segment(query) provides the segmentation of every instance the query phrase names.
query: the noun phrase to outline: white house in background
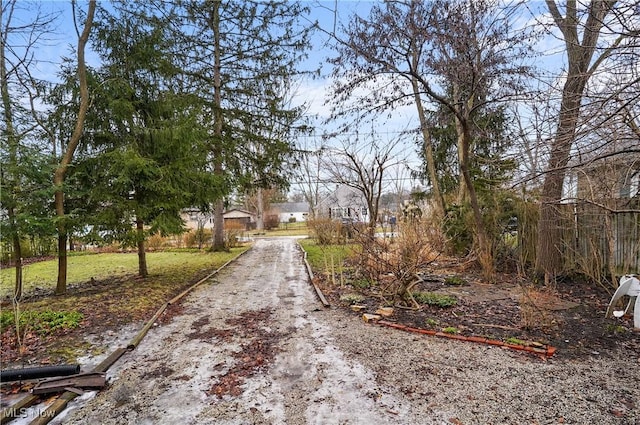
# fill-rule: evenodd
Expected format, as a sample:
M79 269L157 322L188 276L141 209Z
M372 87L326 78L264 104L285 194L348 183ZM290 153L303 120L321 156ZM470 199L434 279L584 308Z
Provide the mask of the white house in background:
M316 211L320 217L326 217L334 219L350 219L351 221L362 222L364 223L369 221L370 213L368 209L366 200L363 194L356 189L345 185L338 185L335 191L319 202Z
M308 218L310 208L308 202L288 202L286 203L273 203L270 207L270 214L277 214L281 223L296 222L305 222Z
M185 223L185 227L190 230L197 230L198 228L207 229L213 229L214 226L213 213L202 213L199 209L195 208L188 208L181 211L181 217Z

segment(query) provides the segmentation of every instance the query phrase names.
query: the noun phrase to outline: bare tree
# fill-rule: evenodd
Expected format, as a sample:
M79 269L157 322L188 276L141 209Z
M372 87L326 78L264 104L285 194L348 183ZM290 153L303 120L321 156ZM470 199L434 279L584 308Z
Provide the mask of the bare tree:
M562 197L563 183L567 167L575 141L584 94L588 83L605 62L613 60L617 54L630 47L636 37L640 34L637 19L637 11L638 5L636 1L619 2L614 0L601 0L582 3L575 0L567 1L562 10L554 0L546 0L546 4L556 26L559 30L564 42L567 56L567 67L555 132L551 142L550 153L540 200L540 211L536 252L536 270L545 275L545 280L550 282L562 269L564 260L561 233L561 213L557 206Z
M322 158L323 167L330 182L351 187L361 194L367 204L369 215L369 229L372 235L375 230L378 218L380 198L385 186L385 178L392 167L397 166L403 162L402 158L398 156L397 147L401 141L400 137L386 142L378 139L375 135L371 135L367 140L360 140L357 135L354 140L343 140L341 148L326 150Z
M57 16L43 13L37 4L28 4L15 0L7 1L3 0L0 7L0 95L2 102L2 131L3 137L1 179L2 184L1 195L1 207L6 213L6 227L2 230L5 237L10 236L15 270L14 298L20 299L22 295L22 237L26 236L26 231L23 227L24 218L28 213L23 206L28 188L24 176L26 165L25 157L28 156L26 139L33 136L34 130L32 123L35 113L30 118L31 113L21 103L20 99L25 97L31 99L31 90L36 90L28 84L38 84L30 75L30 69L36 62L35 52L47 34L51 31L50 27ZM29 22L19 22L15 17L22 7L31 9L33 19Z
M410 98L418 105L419 113L424 110L419 101L423 96L432 103L447 111L453 118L456 132L461 182L468 196L474 218L476 242L480 262L486 276L492 275L494 267L491 241L486 231L480 206L471 175L475 141L479 131L475 121L476 117L491 110L496 105L515 98L519 86L519 78L527 70L519 62L524 58L528 47L524 42L528 35L526 31L516 34L510 30L510 10L499 10L493 1L439 1L427 2L409 0L386 3L372 8L372 18L366 21L356 18L353 30L349 31L350 41L340 44L344 54L335 63L345 70L335 75L346 80L339 82L334 90L338 104L344 102L359 89L368 89L372 86L377 87L369 104L359 102L374 110L396 105L403 99ZM429 150L429 135L423 131L427 161L432 161ZM410 84L407 92L396 78L384 78L387 74L403 78ZM424 130L427 123L422 118L420 127ZM426 164L432 171L435 166ZM430 180L438 180L434 174Z
M317 206L320 202L322 182L322 176L323 164L321 160L322 156L322 147L319 139L314 136L305 138L303 140L311 141L306 145L299 146L299 166L296 171L295 177L298 186L305 201L309 204L310 214L311 218L317 218Z
M519 186L525 198L539 186L543 174L542 169L544 165L548 136L551 132L552 119L557 113L553 99L553 88L548 87L544 89L534 90L532 95L527 102L518 102L510 106L511 112L518 130L511 147L510 158L518 158L517 162L519 169L513 180L514 186Z
M332 111L334 119L352 114L356 114L356 121L367 115L379 116L400 106L411 104L415 106L420 125L421 144L427 164L427 169L436 209L441 217L447 209L439 183L432 139L430 131L431 126L426 109L429 99L425 99L418 77L427 73L426 58L429 54L429 33L424 30L430 26L430 2L414 1L405 2L388 2L383 6L374 4L368 17L355 16L344 30L345 40L335 37L338 56L331 61L336 65L333 72L334 81L332 90L334 94Z
M62 294L66 293L67 273L67 245L68 235L65 223L64 200L64 191L63 186L67 172L82 137L84 124L90 102L88 89L87 74L85 59L85 48L88 42L96 7L96 0L89 0L89 2L83 27L81 32L76 23L76 33L78 37L77 46L77 71L80 94L80 103L75 125L73 132L65 147L53 177L53 181L55 188L55 208L57 217L58 239L58 272L56 294ZM77 14L75 2L72 2L73 15L75 24Z
M568 194L576 212L577 234L575 246L565 241L565 245L575 253L569 257L577 259L571 266L602 285L607 279L614 288L617 284L616 273L626 274L639 263L637 221L640 216L640 204L638 200L638 188L640 177L640 94L638 88L637 67L629 63L629 66L618 66L616 70L597 77L598 83L586 88L583 109L568 171L575 184L573 193Z
M425 75L418 76L422 88L432 100L440 104L453 115L457 139L459 165L473 214L479 260L485 276L490 277L494 271L492 242L487 233L471 174L471 166L474 153L474 142L480 130L475 123L476 117L509 100L514 100L522 86L520 79L529 71L521 63L527 52L526 33L518 34L511 31L510 10L501 10L491 1L468 1L452 2L442 1L435 3L432 12L435 17L433 23L433 47L428 61L433 73L444 80L444 87L438 87Z

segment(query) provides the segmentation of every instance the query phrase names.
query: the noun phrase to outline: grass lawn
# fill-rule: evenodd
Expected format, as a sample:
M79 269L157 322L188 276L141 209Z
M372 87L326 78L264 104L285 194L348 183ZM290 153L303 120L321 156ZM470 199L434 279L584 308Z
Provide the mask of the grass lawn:
M295 222L293 223L281 223L277 229L267 230L269 231L263 231L265 236L300 236L309 234L309 230L306 222ZM250 234L255 235L259 231L251 231Z
M312 268L319 270L328 268L332 261L335 267L342 267L346 258L353 255L357 247L353 245L319 245L315 239L302 239L299 242L303 248L307 253L307 259Z
M153 252L147 253L147 266L150 275L148 279L158 279L163 280L172 278L184 279L202 269L214 269L220 266L230 259L239 254L240 247L228 253L213 253L194 251L179 251ZM92 279L99 280L122 277L137 274L138 264L137 253L106 253L102 254L72 255L68 257L68 275L67 284L72 285L84 283ZM54 290L56 284L57 274L57 260L48 260L27 265L23 269L23 291L27 296L36 287ZM7 268L0 271L0 297L4 298L11 296L14 286L15 268Z
M34 263L24 267L24 291L27 296L17 306L6 302L13 289L15 274L13 267L1 270L0 292L4 304L0 313L1 362L72 362L88 347L82 336L86 332L100 333L106 330L116 330L125 325L148 320L156 310L180 292L248 249L248 246L215 253L183 250L147 253L149 276L143 279L137 277L137 253L77 255L69 257L68 282L68 292L64 295L53 295L57 274L57 260L51 260ZM14 319L16 311L20 312L20 332L24 334L22 347L18 347ZM49 290L52 294L28 298L37 286Z

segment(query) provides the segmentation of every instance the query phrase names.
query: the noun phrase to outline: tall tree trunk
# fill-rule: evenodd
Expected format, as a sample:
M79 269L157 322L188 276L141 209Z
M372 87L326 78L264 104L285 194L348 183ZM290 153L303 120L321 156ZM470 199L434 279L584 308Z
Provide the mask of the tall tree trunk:
M12 237L13 245L13 250L15 273L14 299L19 301L22 297L23 289L23 278L22 255L20 236L16 229ZM13 207L8 210L10 226L16 228L16 226Z
M565 168L569 162L571 149L574 142L583 91L587 81L587 76L577 73L568 77L563 90L559 120L557 125L555 138L552 146L540 200L540 212L538 226L538 237L536 247L536 270L545 275L545 281L550 282L563 269L564 251L562 235L563 220L559 206L562 196L565 173Z
M492 242L487 234L474 185L471 178L470 167L470 151L472 139L468 126L469 122L468 118L464 123L456 114L455 121L460 155L459 159L460 167L460 171L463 178L471 206L475 225L475 233L478 252L478 257L484 277L492 281L495 272L495 268L493 255Z
M438 179L433 150L433 145L428 123L426 118L418 85L416 78L412 77L411 82L420 124L424 147L424 152L428 170L429 178L431 182L432 191L437 215L442 218L445 214L446 206L440 187Z
M144 226L144 222L141 218L137 217L136 220L136 235L137 247L139 276L145 278L148 276L148 271L146 257L145 243Z
M85 47L88 41L96 6L96 0L90 0L88 7L84 28L78 39L77 58L77 66L80 95L80 105L75 127L58 166L54 173L53 182L55 189L55 208L57 217L58 239L58 275L55 294L66 294L67 272L67 230L65 221L63 185L68 167L72 160L83 133L84 123L89 105L89 98L87 76L85 60Z
M8 163L2 174L6 173L6 178L3 174L3 180L6 179L11 192L3 195L10 200L6 206L9 227L12 233L12 239L15 270L15 275L14 298L18 300L22 297L22 253L20 237L20 233L15 215L17 178L16 174L18 165L18 142L13 123L13 110L11 102L11 96L9 92L9 84L5 52L5 47L7 34L0 34L2 38L0 41L0 90L4 112L6 139L9 154L8 157Z
M58 294L62 294L66 293L67 271L68 267L67 252L67 235L64 224L59 223L57 226L58 232L57 238L58 252L58 266L57 283L55 293ZM63 201L57 201L58 196L62 196L62 192L55 192L56 202L56 212L58 205L63 205ZM57 214L59 218L61 214Z
M562 221L561 212L558 206L562 198L562 191L566 167L569 161L571 149L575 140L576 131L584 89L588 80L598 66L614 49L605 49L601 55L592 61L601 29L605 22L605 18L617 1L594 1L589 4L586 22L581 23L575 2L568 2L565 10L566 16L563 17L553 0L546 0L547 6L556 24L563 35L567 52L568 66L566 79L563 89L558 122L553 140L541 196L536 248L536 271L545 275L545 283L554 280L556 275L563 269L564 252L562 237ZM579 39L578 25L584 25L582 40ZM612 47L620 43L623 38L621 35L612 45Z
M220 19L220 0L214 0L211 15L211 27L214 34L214 140L213 154L214 168L214 174L220 176L220 182L224 178L222 138L223 140L223 119L221 93L222 91L221 72ZM220 251L225 249L224 234L224 200L222 197L214 203L214 233L212 251Z
M258 187L257 190L256 197L257 221L256 226L257 230L264 230L264 210L263 193L262 188Z
M224 236L224 199L220 199L215 201L213 209L214 209L214 233L212 249L214 251L222 251L226 249L225 245Z

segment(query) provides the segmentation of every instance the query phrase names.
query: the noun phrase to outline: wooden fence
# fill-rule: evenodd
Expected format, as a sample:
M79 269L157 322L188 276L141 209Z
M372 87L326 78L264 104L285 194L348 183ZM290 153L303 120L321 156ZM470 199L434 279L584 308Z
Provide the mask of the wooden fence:
M633 209L640 210L640 205L633 205L629 208L629 199L624 200L609 200L611 210L606 209L592 203L583 202L563 205L563 244L565 248L565 264L567 268L583 272L600 270L617 274L640 274L640 212L629 211Z

